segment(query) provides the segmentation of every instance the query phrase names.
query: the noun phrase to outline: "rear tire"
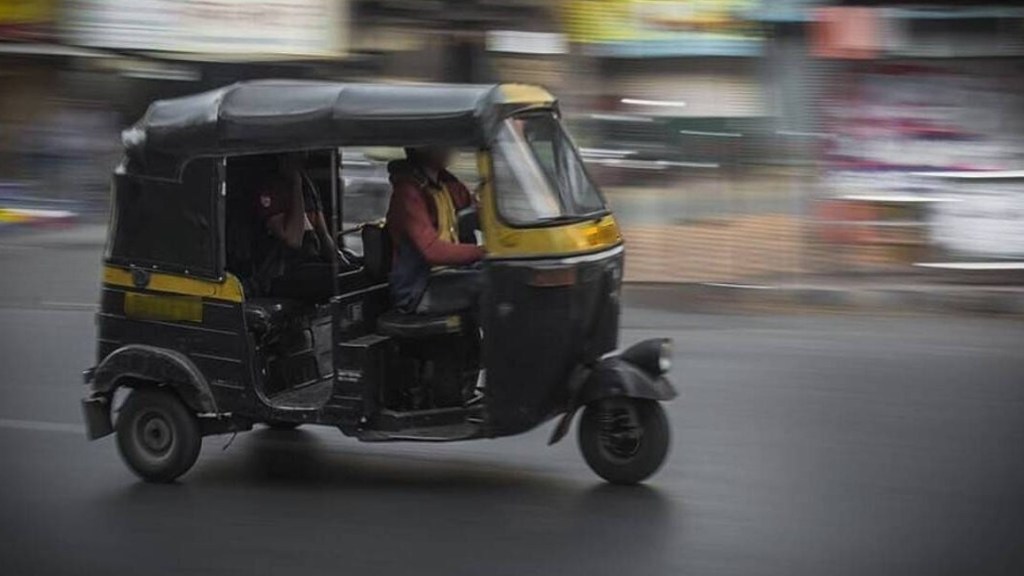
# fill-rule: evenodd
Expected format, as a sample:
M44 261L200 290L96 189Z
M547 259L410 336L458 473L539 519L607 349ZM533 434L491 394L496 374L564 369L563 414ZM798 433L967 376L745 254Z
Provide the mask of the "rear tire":
M632 485L644 481L658 470L667 456L670 442L670 432L667 417L659 402L652 400L622 397L615 397L599 400L587 405L583 413L578 431L579 446L586 462L593 471L607 481L616 484Z
M171 390L148 387L133 389L119 412L116 426L117 444L122 458L133 472L147 482L169 483L188 471L196 461L200 450L202 439L199 422L195 416Z

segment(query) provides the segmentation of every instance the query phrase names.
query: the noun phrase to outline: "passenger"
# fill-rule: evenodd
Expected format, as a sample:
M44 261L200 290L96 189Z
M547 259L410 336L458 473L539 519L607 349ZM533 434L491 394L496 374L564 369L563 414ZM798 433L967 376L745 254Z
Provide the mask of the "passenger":
M257 190L257 203L256 212L269 241L264 243L258 258L256 277L261 290L268 295L296 299L313 303L324 302L333 294L332 258L340 259L342 267L348 267L347 259L338 251L327 226L318 193L312 181L305 172L306 153L285 153L275 157L276 169Z
M482 260L484 249L474 244L459 244L458 212L474 205L474 199L465 186L446 169L451 159L452 151L441 147L406 148L406 159L393 161L388 166L393 191L387 215L388 228L394 248L393 263L389 278L393 303L398 309L408 313L429 314L443 314L474 308L480 291L479 269L465 267ZM445 266L460 266L464 268L439 269Z

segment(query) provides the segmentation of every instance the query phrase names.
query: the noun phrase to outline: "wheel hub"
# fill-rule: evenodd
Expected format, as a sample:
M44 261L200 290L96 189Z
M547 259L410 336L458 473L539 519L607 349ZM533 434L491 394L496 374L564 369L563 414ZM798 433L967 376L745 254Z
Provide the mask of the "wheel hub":
M602 450L610 459L622 461L631 459L638 453L643 435L642 429L638 424L638 419L634 411L627 407L617 406L608 408L602 415L601 440L600 445Z
M143 448L147 451L153 454L162 454L168 451L172 443L173 435L171 428L165 417L159 414L151 413L140 419L139 432L139 437Z

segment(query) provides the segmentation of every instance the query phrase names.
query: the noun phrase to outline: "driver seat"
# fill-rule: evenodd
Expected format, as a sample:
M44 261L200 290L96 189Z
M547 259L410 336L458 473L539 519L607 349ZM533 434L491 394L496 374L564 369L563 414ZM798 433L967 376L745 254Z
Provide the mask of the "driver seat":
M420 339L462 332L465 323L461 314L412 314L393 309L385 312L378 317L376 325L378 334L404 339ZM390 235L384 222L376 222L363 225L360 232L363 245L365 271L375 282L386 282L391 268L393 249Z

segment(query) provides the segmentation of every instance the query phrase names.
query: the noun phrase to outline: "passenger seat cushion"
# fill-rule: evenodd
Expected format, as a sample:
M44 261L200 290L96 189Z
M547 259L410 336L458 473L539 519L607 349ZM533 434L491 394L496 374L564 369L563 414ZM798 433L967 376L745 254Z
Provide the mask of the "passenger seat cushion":
M458 333L462 331L464 323L462 316L458 314L430 315L418 314L408 314L395 310L391 310L378 317L377 324L378 334L400 338L421 338L440 335Z

